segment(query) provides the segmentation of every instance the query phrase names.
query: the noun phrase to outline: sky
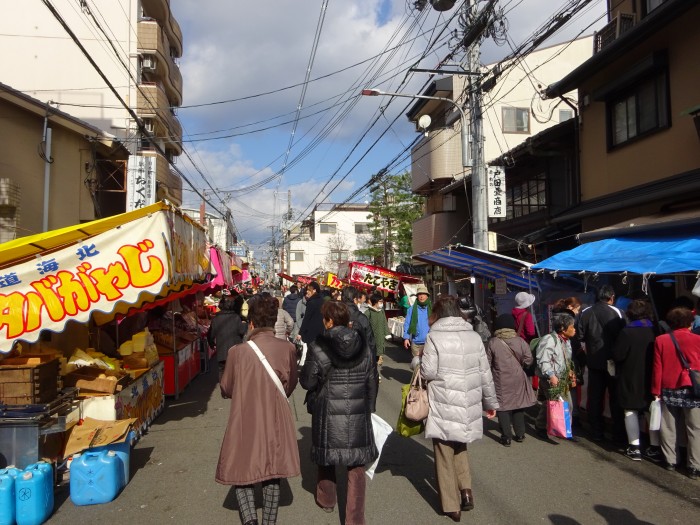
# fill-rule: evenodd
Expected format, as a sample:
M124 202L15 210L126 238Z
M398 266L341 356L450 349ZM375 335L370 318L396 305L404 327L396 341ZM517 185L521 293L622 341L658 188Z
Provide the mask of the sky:
M432 77L427 73L408 72L411 67L435 69L455 45L454 32L460 29L458 1L453 9L439 13L428 6L422 11L415 9L413 0L275 0L271 2L244 2L228 0L173 0L170 6L183 32L184 54L180 61L184 84L184 101L177 114L183 126L184 146L189 155L181 155L177 165L218 210L230 209L241 239L256 248L269 242L272 230L280 228L290 194L293 221L307 216L316 202L345 202L376 173L389 165L391 174L410 170L410 155L390 164L416 138L416 131L404 115L414 100L359 96L361 89L372 87L409 94L419 94ZM506 39L499 46L490 38L484 39L481 50L481 63L497 62L530 37L551 16L573 0L500 0L497 4L504 14ZM592 0L543 46L550 45L591 33L605 23L605 0ZM184 183L184 205L199 206L200 197ZM366 191L355 196L350 202L363 202L369 197ZM454 56L457 61L464 59L461 51Z

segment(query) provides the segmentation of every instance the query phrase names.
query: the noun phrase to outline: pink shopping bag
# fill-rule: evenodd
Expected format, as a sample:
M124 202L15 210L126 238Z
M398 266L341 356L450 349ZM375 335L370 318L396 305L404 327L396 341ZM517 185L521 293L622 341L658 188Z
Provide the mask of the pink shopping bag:
M572 437L571 422L571 416L569 403L560 398L555 401L546 401L547 405L547 433L553 436L568 439Z

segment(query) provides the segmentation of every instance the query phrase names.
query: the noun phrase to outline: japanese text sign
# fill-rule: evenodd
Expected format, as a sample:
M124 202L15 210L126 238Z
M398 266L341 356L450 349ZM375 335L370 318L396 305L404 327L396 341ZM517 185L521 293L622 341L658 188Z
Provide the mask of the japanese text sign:
M502 167L489 166L487 170L487 179L488 183L487 190L488 212L488 217L501 218L506 218L506 201L507 199L505 191L506 189L505 172Z
M400 275L384 268L353 262L350 266L349 279L352 284L357 284L370 287L375 286L380 290L395 292L398 288Z
M110 313L122 302L135 303L142 292L158 294L175 274L175 265L169 251L170 230L165 212L159 212L86 239L82 242L0 271L0 352L9 352L15 339L33 342L37 340L42 330L60 332L68 321L87 322L93 310Z

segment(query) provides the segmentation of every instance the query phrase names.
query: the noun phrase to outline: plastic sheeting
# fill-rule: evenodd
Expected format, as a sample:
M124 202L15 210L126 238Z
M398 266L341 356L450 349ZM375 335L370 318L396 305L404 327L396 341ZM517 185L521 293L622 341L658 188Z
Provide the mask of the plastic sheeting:
M673 274L700 271L700 238L690 237L624 237L603 240L584 244L573 249L559 253L532 266L532 270L543 270L566 272L614 273L659 274Z

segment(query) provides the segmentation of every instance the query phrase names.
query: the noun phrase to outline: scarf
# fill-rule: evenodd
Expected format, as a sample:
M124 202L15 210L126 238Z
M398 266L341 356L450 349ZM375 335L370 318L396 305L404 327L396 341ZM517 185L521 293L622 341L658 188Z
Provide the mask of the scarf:
M508 328L500 328L502 329L498 329L494 332L494 336L504 340L506 339L510 339L515 337L518 336L514 329Z
M411 319L409 324L408 333L411 336L415 336L417 331L418 317L418 307L427 308L427 315L430 316L432 309L432 304L429 296L425 302L421 302L417 300L414 304L412 310Z
M629 322L627 326L630 327L653 327L653 324L651 320L647 319L641 319Z

